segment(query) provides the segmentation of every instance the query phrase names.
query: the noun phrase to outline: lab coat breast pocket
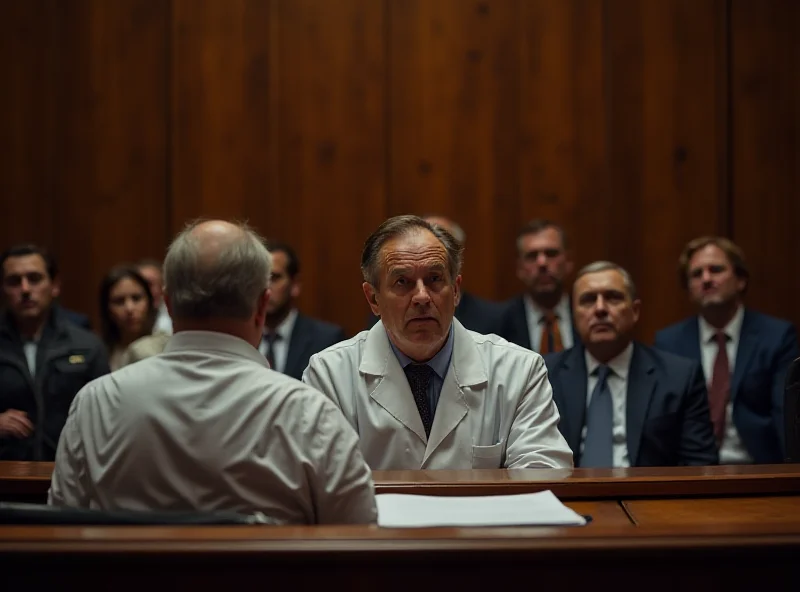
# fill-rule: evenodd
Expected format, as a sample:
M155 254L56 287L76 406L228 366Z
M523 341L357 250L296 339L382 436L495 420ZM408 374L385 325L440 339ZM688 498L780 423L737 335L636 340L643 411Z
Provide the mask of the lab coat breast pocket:
M472 446L472 469L495 469L502 468L503 464L503 459L505 447L505 442L504 440L494 445L486 446Z

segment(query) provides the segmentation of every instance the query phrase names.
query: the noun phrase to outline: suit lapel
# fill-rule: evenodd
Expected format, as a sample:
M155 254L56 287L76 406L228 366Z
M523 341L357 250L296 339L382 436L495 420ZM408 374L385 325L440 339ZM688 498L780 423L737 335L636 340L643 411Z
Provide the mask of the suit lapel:
M359 368L359 372L380 377L374 389L369 393L370 397L388 413L408 429L418 436L423 443L427 443L427 439L422 421L405 374L391 347L382 322L378 321L370 330L363 347L363 356Z
M302 364L303 354L309 346L312 340L312 334L308 329L305 317L298 313L290 338L285 367L283 373L292 376L301 375L305 368L297 368Z
M579 459L582 429L585 421L587 392L587 373L583 346L579 345L568 350L562 362L563 369L557 373L561 388L559 396L562 421L565 427L562 432L574 454L575 458Z
M753 324L751 316L746 309L745 311L740 334L731 386L731 400L735 400L743 379L747 372L747 369L756 353L759 340L757 327Z
M453 323L454 337L452 361L444 381L434 417L430 439L427 446L423 463L425 463L450 433L454 431L467 414L469 409L462 388L476 386L488 382L488 377L484 370L482 360L473 340L458 320L454 319Z
M513 331L516 336L516 343L521 346L528 349L532 349L531 344L528 326L527 317L524 300L524 296L517 299L512 305L512 313Z
M628 374L626 400L626 436L630 466L636 466L643 429L656 383L655 372L655 366L640 345L634 343L634 349Z

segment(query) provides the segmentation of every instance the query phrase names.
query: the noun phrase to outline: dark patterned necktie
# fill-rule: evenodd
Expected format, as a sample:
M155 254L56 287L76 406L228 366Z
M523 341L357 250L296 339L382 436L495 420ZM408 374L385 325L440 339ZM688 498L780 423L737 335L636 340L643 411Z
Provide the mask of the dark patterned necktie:
M709 407L715 435L718 445L723 442L725 430L726 412L730 394L730 369L727 348L728 336L723 332L719 332L714 337L718 347L718 352L713 365L711 383L709 389Z
M277 371L275 364L274 353L274 345L276 341L280 339L280 335L276 333L268 333L264 335L264 340L266 343L266 352L265 356L270 366L270 368Z
M433 373L433 369L426 364L409 364L404 370L406 375L424 427L426 434L429 438L433 419L428 398L428 389Z

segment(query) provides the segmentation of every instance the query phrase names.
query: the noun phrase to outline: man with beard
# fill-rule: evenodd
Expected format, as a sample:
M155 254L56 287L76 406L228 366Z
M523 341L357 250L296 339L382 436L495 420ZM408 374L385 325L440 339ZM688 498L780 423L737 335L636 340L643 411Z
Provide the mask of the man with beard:
M341 327L300 314L296 307L296 301L300 294L301 288L299 260L293 248L286 244L274 242L267 246L273 258L273 267L271 277L271 297L267 305L267 311L263 338L258 350L265 356L273 369L299 380L312 355L347 338Z
M570 299L564 289L564 280L573 270L573 263L569 255L564 230L552 221L540 219L529 222L517 235L517 276L526 287L526 292L508 303L501 324L501 335L512 342L543 354L561 351L570 348L577 340L572 320Z
M581 338L573 348L545 356L554 398L561 417L559 427L573 451L576 466L594 468L646 466L711 465L719 462L710 421L705 383L698 363L633 341L633 334L640 315L641 305L634 283L626 270L611 262L600 261L584 267L577 275L573 291L574 320Z
M744 296L748 288L749 274L742 250L727 238L707 236L694 239L687 244L679 259L680 280L699 311L699 315L684 320L657 333L654 346L695 360L701 364L708 387L710 409L722 464L759 463L781 463L784 457L784 432L783 403L785 374L791 361L799 356L796 329L787 321L762 314L744 306Z
M453 315L460 298L462 245L446 230L415 216L398 216L385 221L366 241L361 258L362 287L368 303L380 320L369 330L311 357L302 379L334 400L359 435L364 458L373 470L425 469L572 468L572 453L557 428L559 419L542 357L496 336L468 331Z

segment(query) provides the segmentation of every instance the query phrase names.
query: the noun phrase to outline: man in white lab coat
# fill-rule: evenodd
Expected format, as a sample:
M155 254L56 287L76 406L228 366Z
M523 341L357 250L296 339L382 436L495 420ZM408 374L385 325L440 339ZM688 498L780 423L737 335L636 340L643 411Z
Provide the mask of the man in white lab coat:
M271 257L259 237L245 226L210 220L189 226L172 243L165 259L166 300L176 331L162 352L89 383L76 395L59 443L49 497L50 505L127 510L227 510L249 514L260 513L277 524L370 523L377 519L372 475L362 456L357 435L338 410L324 395L295 379L269 369L266 359L258 352L270 294Z
M559 416L541 356L494 335L485 336L466 330L453 315L460 296L462 246L446 231L415 216L398 216L383 223L367 240L362 256L363 289L372 311L382 319L369 330L312 356L302 380L322 391L336 403L359 434L364 457L372 470L504 468L572 468L572 452L558 429Z

